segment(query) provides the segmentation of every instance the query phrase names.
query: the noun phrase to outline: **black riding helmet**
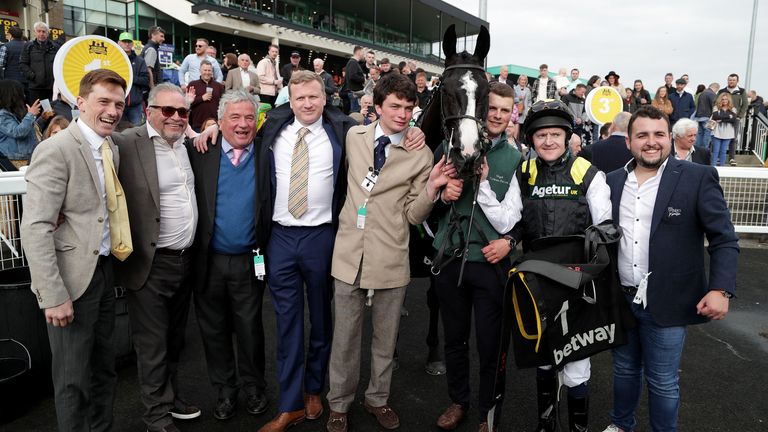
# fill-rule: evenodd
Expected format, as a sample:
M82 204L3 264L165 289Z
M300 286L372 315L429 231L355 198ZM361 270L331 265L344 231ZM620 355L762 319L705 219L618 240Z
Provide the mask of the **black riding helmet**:
M530 138L534 132L540 129L548 127L557 127L566 130L566 148L573 131L573 117L569 108L562 101L549 99L536 102L531 106L529 110L523 126L524 131L524 142L532 146L533 142Z

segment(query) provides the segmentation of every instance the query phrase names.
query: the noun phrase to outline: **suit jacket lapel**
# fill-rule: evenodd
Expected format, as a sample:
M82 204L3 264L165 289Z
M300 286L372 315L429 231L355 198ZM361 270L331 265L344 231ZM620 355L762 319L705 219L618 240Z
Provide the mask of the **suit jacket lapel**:
M680 178L680 174L683 168L683 164L675 158L670 156L661 178L654 207L650 236L652 237L659 224L663 214Z
M73 121L67 129L72 135L75 140L79 145L79 149L85 161L94 183L98 191L102 191L101 183L93 154L90 146L86 139L82 135L76 121Z
M136 130L136 143L135 147L138 154L141 165L144 172L144 177L148 184L150 193L158 212L160 211L159 198L159 182L157 168L157 164L153 140L149 139L146 125Z
M615 225L619 226L620 220L620 206L623 188L627 178L627 172L623 168L620 175L612 176L608 177L608 183L611 191L612 211L612 217Z
M206 201L209 220L213 221L215 216L216 197L218 185L218 178L219 174L221 153L223 152L222 145L222 137L220 133L216 145L207 154L203 155L202 162L202 167L203 173L206 177L204 182L205 188L205 201Z

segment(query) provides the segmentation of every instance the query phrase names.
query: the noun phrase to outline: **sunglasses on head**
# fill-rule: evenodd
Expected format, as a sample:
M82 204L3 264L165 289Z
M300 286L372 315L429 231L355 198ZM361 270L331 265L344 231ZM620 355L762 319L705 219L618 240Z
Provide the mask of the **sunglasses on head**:
M163 116L171 118L177 112L180 118L187 118L190 110L186 108L179 108L168 106L150 105L150 108L160 109Z

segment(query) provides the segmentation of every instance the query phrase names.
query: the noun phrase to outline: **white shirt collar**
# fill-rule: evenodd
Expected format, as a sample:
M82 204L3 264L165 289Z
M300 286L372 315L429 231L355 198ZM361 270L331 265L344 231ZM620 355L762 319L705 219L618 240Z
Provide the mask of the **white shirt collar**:
M404 137L407 130L406 129L398 133L390 135L387 135L390 139L392 145L400 145L400 143ZM379 122L377 123L375 128L374 137L376 141L382 136L386 135L381 127Z
M625 164L624 169L627 173L633 172L636 166L636 161L633 157ZM662 164L657 171L656 175L654 176L659 176L664 173L663 172L669 160L669 158L667 158Z
M86 140L91 148L96 149L96 150L100 149L102 143L106 138L99 135L90 127L82 120L78 119L77 123L83 136Z
M310 134L314 135L318 133L323 127L322 123L323 119L321 115L315 122L307 126L302 125L295 117L293 121L290 125L290 129L293 133L297 133L303 126L310 130Z

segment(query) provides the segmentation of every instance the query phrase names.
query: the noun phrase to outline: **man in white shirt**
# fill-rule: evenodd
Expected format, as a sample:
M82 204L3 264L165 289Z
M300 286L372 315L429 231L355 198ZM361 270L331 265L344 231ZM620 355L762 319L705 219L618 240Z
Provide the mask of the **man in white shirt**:
M238 68L229 72L225 84L225 90L242 89L253 95L259 95L260 89L258 74L250 69L251 63L251 57L247 54L240 54L238 57Z
M216 82L223 82L223 75L218 61L213 57L207 54L209 43L207 39L203 38L198 38L195 43L195 53L187 55L183 61L181 66L178 71L181 88L185 91L188 84L193 81L200 79L200 65L202 61L207 60L213 65L214 78Z
M200 409L184 402L178 395L176 380L179 359L183 347L191 295L192 258L189 252L194 240L198 216L193 173L184 142L184 133L188 124L189 104L185 94L177 85L163 82L152 89L148 97L147 124L113 136L121 151L121 163L120 180L126 195L135 251L128 259L116 266L116 274L121 286L127 289L128 310L131 321L131 337L136 350L142 403L146 406L142 418L149 431L172 431L174 418L188 419L200 416Z

